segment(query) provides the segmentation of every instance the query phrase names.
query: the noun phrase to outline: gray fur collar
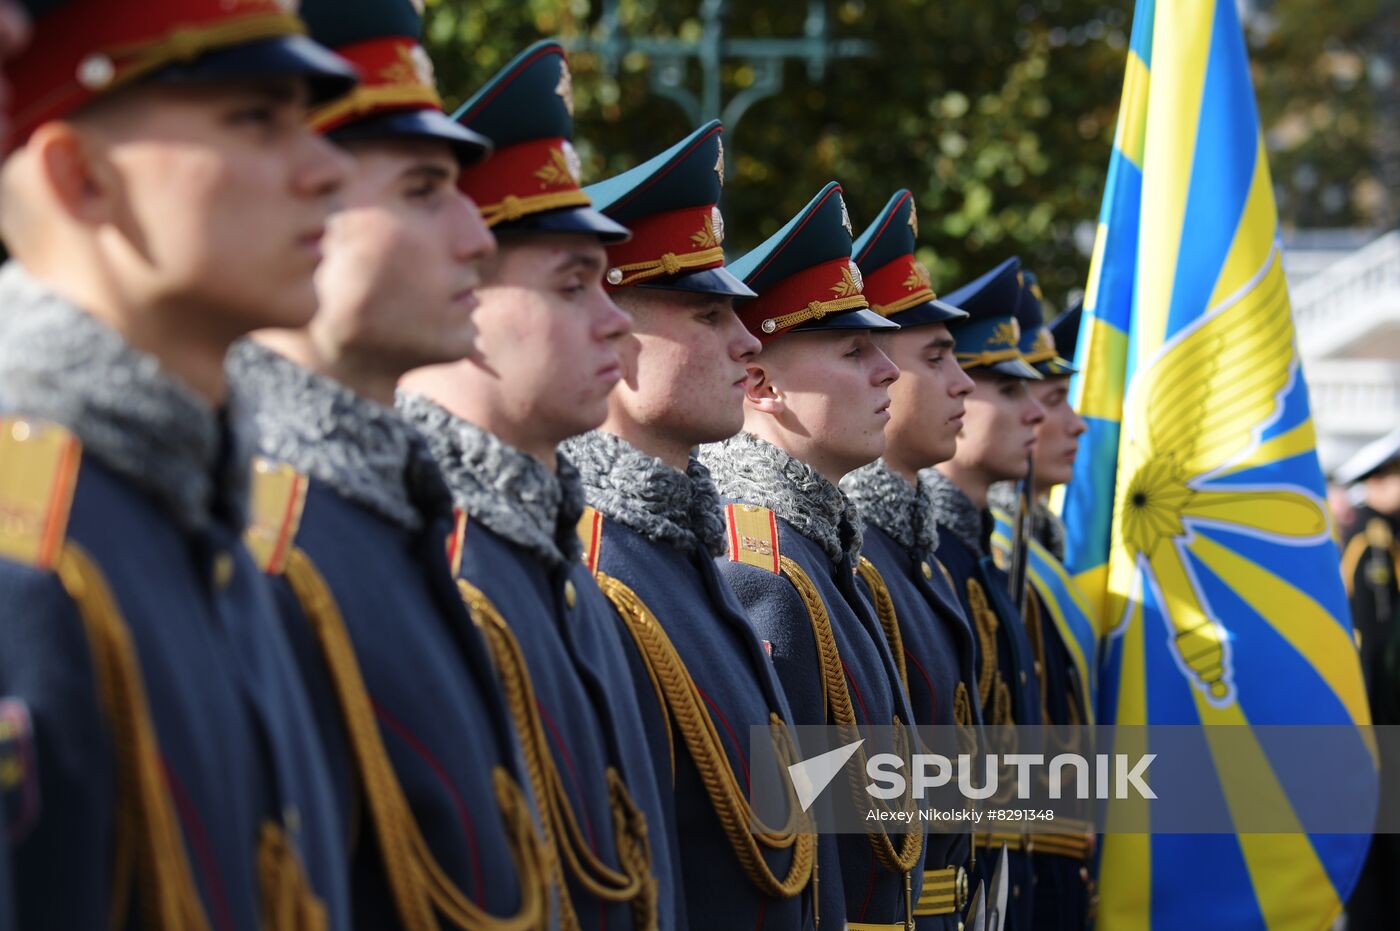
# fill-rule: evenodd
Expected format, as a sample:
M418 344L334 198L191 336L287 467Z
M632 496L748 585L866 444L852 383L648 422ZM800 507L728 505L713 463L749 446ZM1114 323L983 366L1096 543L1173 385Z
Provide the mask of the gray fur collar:
M590 504L607 518L616 521L655 542L691 553L717 556L725 552L725 525L718 492L705 466L693 457L684 473L645 453L613 434L595 431L567 440L562 449L579 471Z
M342 496L407 529L420 530L432 517L451 512L451 502L423 439L399 413L361 396L334 380L310 370L251 340L242 340L230 353L228 364L231 379L243 389L254 406L260 447L264 455L285 463L330 487Z
M959 487L935 468L928 468L919 473L921 487L927 494L935 521L938 526L946 529L975 552L986 556L989 552L989 515L984 511L979 510Z
M741 433L726 441L701 447L700 459L709 469L722 495L741 501L770 508L802 534L820 545L833 564L857 560L862 542L860 517L855 507L837 486L826 480L808 465L775 446L748 433Z
M863 519L880 528L917 560L936 550L938 543L937 526L933 519L928 491L923 485L913 485L888 467L882 458L850 474L841 481L841 488L858 508Z
M1037 500L1032 504L1031 519L1031 535L1059 560L1063 562L1065 550L1066 530L1062 519L1050 510L1043 501ZM992 486L989 490L989 504L1014 517L1017 505L1017 496L1014 482L1002 482Z
M248 425L242 420L239 399L231 393L226 411L216 411L185 384L162 369L158 359L127 344L115 331L10 261L0 272L0 405L7 411L49 420L74 432L87 455L160 502L173 520L186 531L204 530L217 522L240 529L245 521L252 439Z
M576 469L565 457L559 455L554 475L535 458L455 415L421 395L400 393L397 403L402 414L421 431L438 463L457 505L493 532L535 554L554 569L578 560L582 551L576 528L584 507L584 491Z

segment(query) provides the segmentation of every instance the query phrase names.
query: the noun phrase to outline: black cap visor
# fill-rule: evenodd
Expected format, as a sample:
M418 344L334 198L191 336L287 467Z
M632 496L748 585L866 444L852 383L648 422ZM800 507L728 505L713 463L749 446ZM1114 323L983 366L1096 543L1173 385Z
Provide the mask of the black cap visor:
M308 81L312 105L322 105L344 95L359 82L358 72L349 62L303 35L289 34L210 51L189 62L170 64L155 71L145 79L169 83L194 83L250 81L269 78L302 77Z
M799 325L786 332L805 332L851 330L897 330L901 325L867 308L859 308L854 310L839 312Z
M637 283L634 287L708 294L744 299L756 297L755 293L737 277L721 266L713 269L708 269L661 278L651 279Z
M576 207L545 211L528 215L516 220L499 223L491 229L497 235L513 233L569 233L592 234L605 244L624 242L631 238L631 232L602 213L589 207Z
M425 139L445 142L451 146L459 162L464 165L480 162L490 154L493 145L485 137L448 118L444 113L434 109L418 109L375 115L345 124L329 132L327 137L338 143L368 140L403 138Z

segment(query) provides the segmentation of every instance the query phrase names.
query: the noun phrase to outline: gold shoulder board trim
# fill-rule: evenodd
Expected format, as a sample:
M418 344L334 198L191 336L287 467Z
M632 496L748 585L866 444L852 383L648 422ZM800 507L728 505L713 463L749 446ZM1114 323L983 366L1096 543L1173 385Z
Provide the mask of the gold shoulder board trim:
M38 569L53 569L65 541L67 525L81 459L81 443L69 430L55 424L18 417L0 417L0 557Z
M254 459L251 495L251 521L245 533L245 544L261 570L270 575L282 575L286 570L287 560L300 525L308 486L306 478L290 466L262 457Z
M590 574L597 574L601 549L603 521L602 515L592 507L586 505L577 525L577 532L583 547L581 557Z
M780 556L776 518L770 509L750 505L732 504L725 508L730 561L742 563L766 570L776 574L780 573Z

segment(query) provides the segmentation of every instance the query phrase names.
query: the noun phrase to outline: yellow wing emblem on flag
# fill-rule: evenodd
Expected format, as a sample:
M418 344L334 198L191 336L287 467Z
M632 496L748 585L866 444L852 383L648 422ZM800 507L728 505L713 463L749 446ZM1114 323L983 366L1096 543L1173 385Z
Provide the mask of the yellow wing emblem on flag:
M1293 486L1210 487L1209 480L1260 449L1260 430L1278 415L1295 371L1294 332L1282 269L1275 249L1267 266L1248 290L1167 349L1133 380L1114 513L1114 544L1118 554L1110 587L1110 617L1125 619L1132 572L1145 562L1174 631L1174 652L1184 673L1211 703L1224 706L1235 700L1228 630L1212 612L1185 558L1192 540L1191 521L1207 522L1280 544L1309 544L1328 532L1328 520L1319 500Z

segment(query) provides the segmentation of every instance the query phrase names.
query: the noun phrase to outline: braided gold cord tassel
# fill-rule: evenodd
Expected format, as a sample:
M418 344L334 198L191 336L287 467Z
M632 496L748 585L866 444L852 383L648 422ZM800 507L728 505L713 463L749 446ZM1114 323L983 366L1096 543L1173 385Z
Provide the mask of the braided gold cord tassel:
M816 835L796 832L798 806L790 786L788 790L788 823L778 830L765 827L755 834L747 827L754 822L754 813L728 761L721 737L679 653L652 612L629 586L603 573L596 574L597 583L615 605L633 637L653 679L660 683L664 697L663 710L680 732L730 844L746 875L762 892L773 897L791 898L808 886L815 860ZM795 848L786 876L781 879L769 868L759 845L772 849ZM796 754L789 742L783 763L796 762ZM777 715L770 715L770 725L783 729L784 724Z
M867 557L861 556L858 565L858 571L871 592L877 616L884 631L907 697L909 697L907 663L895 608L886 583L877 568Z
M114 885L109 922L113 928L124 925L133 880L144 920L153 931L208 931L209 925L190 865L179 822L165 781L157 737L150 713L137 654L128 628L100 569L81 548L70 542L63 547L55 567L59 580L77 607L90 645L98 695L112 733L117 772L117 848L114 865Z
M565 870L591 895L606 902L630 904L639 929L655 929L658 924L658 895L651 869L651 852L644 815L636 806L620 776L610 766L608 777L620 867L612 868L593 853L578 822L551 751L540 715L528 666L517 638L489 598L465 580L457 579L459 590L475 623L483 631L505 691L508 706L521 739L527 769L538 805L546 844L554 853L548 862L559 894L561 929L572 931L580 926L569 894Z
M859 739L858 726L828 613L814 584L799 564L789 557L780 556L781 572L792 582L807 610L813 630L824 682L828 716L842 732L844 741L853 742ZM905 834L897 851L882 823L876 821L877 827L867 830L867 837L880 863L891 872L906 873L917 864L923 848L924 831L912 831ZM857 751L858 765L850 768L849 780L853 798L859 807L869 802L860 773L865 773L867 759L863 747ZM902 731L900 719L894 716L897 735L907 750L907 740ZM906 810L913 812L912 798Z
M397 912L407 931L439 931L438 912L460 931L530 931L548 926L545 854L534 833L527 804L506 772L498 768L493 773L498 803L510 831L512 856L521 888L521 905L514 916L493 916L469 899L440 867L418 827L384 745L348 631L332 593L308 556L296 547L288 553L285 575L320 645L335 688Z

